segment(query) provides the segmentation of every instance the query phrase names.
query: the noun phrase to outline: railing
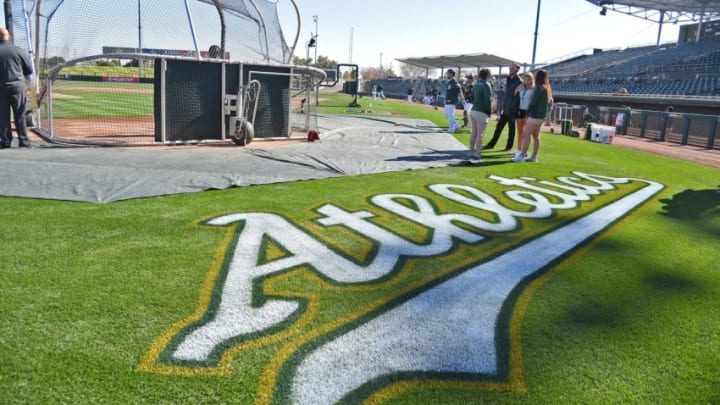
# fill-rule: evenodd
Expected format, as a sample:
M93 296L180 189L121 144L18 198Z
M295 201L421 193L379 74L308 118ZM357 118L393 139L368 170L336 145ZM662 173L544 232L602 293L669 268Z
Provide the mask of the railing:
M632 98L667 99L680 99L685 100L708 101L718 101L719 97L717 96L707 96L668 94L639 94L621 95L617 93L608 93L586 92L567 92L557 91L553 93L558 96L568 96L566 95L579 96L604 97L611 96L630 99Z
M598 121L603 124L616 126L618 134L628 135L668 142L701 147L708 149L720 149L720 116L712 115L690 114L656 111L638 110L608 107L600 107ZM622 118L618 119L618 114L623 114Z

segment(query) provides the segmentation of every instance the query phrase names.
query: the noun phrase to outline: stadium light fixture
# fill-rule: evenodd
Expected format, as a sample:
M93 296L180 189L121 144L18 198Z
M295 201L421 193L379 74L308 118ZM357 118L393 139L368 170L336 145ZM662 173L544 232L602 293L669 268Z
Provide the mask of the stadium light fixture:
M317 49L316 46L316 36L311 34L311 38L310 39L306 44L306 64L309 65L312 61L312 59L310 59L310 48L314 48Z

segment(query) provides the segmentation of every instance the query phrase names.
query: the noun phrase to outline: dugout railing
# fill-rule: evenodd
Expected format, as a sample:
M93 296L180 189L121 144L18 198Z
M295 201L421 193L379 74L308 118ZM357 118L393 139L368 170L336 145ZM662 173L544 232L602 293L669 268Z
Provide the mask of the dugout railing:
M710 149L720 149L720 116L714 115L679 113L664 111L657 111L641 110L625 108L599 107L598 122L607 125L616 126L616 133L684 145L688 145ZM623 120L617 121L618 114L624 114Z

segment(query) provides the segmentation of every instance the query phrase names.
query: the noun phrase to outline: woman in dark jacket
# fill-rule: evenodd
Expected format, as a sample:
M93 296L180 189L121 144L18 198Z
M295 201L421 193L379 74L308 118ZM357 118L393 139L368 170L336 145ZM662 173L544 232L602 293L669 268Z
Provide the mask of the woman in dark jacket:
M536 75L536 84L534 92L527 111L527 120L523 134L523 144L519 154L517 154L511 161L518 162L536 162L539 149L540 149L540 128L547 116L552 102L552 91L549 80L549 76L545 70L539 70ZM533 154L527 158L523 157L527 154L531 137L533 141Z

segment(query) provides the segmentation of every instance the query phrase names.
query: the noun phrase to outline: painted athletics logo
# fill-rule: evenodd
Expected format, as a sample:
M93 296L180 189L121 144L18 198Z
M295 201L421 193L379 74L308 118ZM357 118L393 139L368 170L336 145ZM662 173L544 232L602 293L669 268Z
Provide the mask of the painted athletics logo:
M142 370L182 374L229 374L231 361L240 352L279 346L260 376L258 402L331 403L347 398L362 399L399 381L418 379L497 381L509 378L509 352L498 347L502 309L523 281L536 276L660 191L664 186L647 180L610 177L574 172L572 177L558 177L555 182L524 178L487 177L506 188L503 201L469 185L435 184L427 188L445 204L465 208L444 213L433 200L413 194L382 194L369 198L372 205L423 231L419 237L377 225L377 215L368 210L350 211L329 203L316 209L315 226L345 232L369 242L362 255L336 247L281 216L268 213L236 213L213 218L205 224L234 229L222 264L207 286L204 300L196 314L172 327L157 343L140 366ZM618 184L637 188L631 193L584 216L557 221L560 212L579 208L581 204L617 189ZM538 229L521 244L491 243L506 234L517 233L531 222L551 218L559 223ZM335 318L322 320L323 306L342 305L343 294L356 294L359 308L349 308ZM310 286L307 291L292 291L283 287L288 278L301 274Z

